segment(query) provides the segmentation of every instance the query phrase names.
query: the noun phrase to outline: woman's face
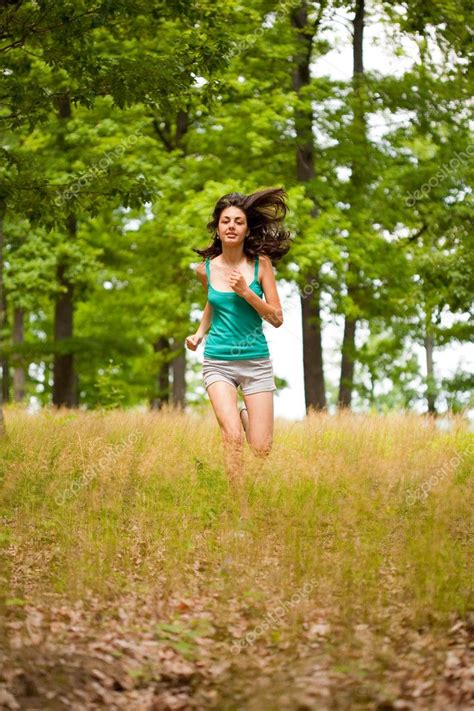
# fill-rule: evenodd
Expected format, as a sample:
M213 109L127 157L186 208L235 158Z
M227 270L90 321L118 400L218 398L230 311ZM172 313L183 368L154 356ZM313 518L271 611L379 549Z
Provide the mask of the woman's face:
M243 210L235 206L231 206L226 208L221 212L218 225L218 230L221 241L231 245L243 242L248 232L248 228L246 216Z

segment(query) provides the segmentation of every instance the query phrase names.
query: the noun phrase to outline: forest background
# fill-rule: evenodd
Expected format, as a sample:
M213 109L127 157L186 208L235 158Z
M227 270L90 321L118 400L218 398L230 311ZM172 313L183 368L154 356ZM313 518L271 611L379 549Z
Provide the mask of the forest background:
M276 367L277 384L284 399L291 373L302 372L304 408L413 409L433 412L470 410L473 375L462 365L442 374L435 368L437 353L456 353L472 341L473 248L469 211L473 148L470 126L473 76L469 72L470 17L468 3L446 0L429 3L353 2L233 1L222 4L206 0L90 2L18 2L1 3L0 56L2 62L0 188L0 325L2 401L87 408L142 405L159 410L165 403L197 410L207 406L198 359L184 348L184 339L195 330L206 297L193 272L200 258L191 249L209 244L205 226L217 198L232 190L249 193L261 187L284 186L289 196L292 250L274 269L283 294L286 325L301 322L300 332L265 331L285 346L286 372ZM374 68L365 58L378 50L381 66Z

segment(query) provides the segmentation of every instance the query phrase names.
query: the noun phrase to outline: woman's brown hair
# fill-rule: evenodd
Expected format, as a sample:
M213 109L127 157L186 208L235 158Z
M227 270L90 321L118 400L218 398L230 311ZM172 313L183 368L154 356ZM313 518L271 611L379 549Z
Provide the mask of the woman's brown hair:
M252 258L258 255L267 255L273 263L277 261L288 252L291 246L291 236L289 231L283 229L282 223L289 209L286 202L287 194L283 188L269 188L246 195L239 193L230 193L221 197L216 203L211 220L207 225L207 229L213 234L213 241L210 246L202 250L193 248L194 252L204 258L217 256L223 252L221 242L217 235L217 230L221 213L226 208L232 206L238 207L245 213L250 233L244 240L243 251L248 257Z

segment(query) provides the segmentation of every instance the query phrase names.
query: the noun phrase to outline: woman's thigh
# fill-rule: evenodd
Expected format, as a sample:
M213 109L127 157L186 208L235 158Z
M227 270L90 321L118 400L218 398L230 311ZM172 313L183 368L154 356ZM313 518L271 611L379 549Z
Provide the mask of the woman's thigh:
M228 383L223 381L217 381L210 384L207 389L208 394L217 419L223 433L230 438L239 440L242 436L242 429L240 417L237 405L237 389Z
M268 453L271 449L273 438L273 423L274 419L273 404L273 391L265 391L251 394L243 395L249 418L249 443L252 448L263 454Z

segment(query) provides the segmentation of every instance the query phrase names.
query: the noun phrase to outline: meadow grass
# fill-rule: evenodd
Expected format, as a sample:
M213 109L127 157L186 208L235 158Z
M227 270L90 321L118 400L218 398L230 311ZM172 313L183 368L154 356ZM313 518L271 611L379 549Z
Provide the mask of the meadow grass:
M158 412L121 411L58 411L48 408L34 415L12 405L5 410L8 438L0 442L0 514L3 523L0 541L4 566L1 582L3 598L29 599L51 590L73 601L94 593L108 601L133 589L156 591L160 596L205 594L218 601L245 600L257 616L311 584L297 609L287 610L286 624L296 632L306 609L332 610L339 620L384 624L388 607L402 611L414 624L446 625L454 615L464 616L472 606L473 438L461 417L450 418L450 427L442 431L433 419L410 414L331 416L313 413L301 422L276 421L273 450L260 472L247 446L245 490L251 514L242 521L238 498L224 476L222 441L214 416L209 412L199 416L169 409Z

